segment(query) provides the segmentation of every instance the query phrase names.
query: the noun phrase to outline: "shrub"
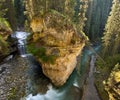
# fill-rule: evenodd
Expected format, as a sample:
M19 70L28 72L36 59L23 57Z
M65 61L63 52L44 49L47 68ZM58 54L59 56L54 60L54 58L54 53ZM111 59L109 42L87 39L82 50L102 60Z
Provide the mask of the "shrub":
M54 55L47 55L46 52L46 48L44 47L40 47L38 48L34 46L36 45L32 44L28 46L28 52L32 53L35 57L41 60L42 62L47 63L54 64L55 60L56 60L56 56Z
M0 36L0 54L4 55L8 53L8 45L6 41L5 41L1 35Z

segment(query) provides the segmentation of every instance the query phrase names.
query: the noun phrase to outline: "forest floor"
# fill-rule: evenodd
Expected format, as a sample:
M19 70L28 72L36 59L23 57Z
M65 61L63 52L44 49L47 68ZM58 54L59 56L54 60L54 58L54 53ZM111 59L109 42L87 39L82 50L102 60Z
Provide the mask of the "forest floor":
M84 86L83 95L82 100L100 100L100 99L95 86L94 83L94 76L95 64L96 58L93 54L91 57L90 66L90 68L89 75Z

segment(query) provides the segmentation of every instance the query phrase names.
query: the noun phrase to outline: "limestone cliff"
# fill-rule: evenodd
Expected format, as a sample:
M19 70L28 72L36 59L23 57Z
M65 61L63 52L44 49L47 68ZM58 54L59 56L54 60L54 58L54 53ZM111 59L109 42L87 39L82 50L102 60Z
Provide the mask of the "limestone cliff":
M30 27L31 27L33 32L31 42L30 40L30 45L28 46L28 50L37 58L42 65L43 73L51 80L54 85L59 86L63 85L66 81L70 75L73 71L76 66L77 62L77 56L80 55L83 48L85 44L85 40L79 36L76 30L73 25L67 18L55 11L53 11L48 13L43 17L33 17L32 21L31 19Z

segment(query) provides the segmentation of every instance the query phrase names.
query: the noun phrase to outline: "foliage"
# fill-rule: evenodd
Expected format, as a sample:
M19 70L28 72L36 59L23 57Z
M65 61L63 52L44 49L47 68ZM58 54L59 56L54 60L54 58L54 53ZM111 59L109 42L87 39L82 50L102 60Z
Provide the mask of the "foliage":
M0 58L7 54L8 54L8 43L6 42L7 36L8 38L9 33L11 30L9 23L7 22L5 18L3 18L5 14L6 10L6 9L3 8L3 4L5 1L6 0L1 0L0 3L0 11L1 9L0 14Z
M13 3L14 0L4 0L4 2L2 4L2 8L0 8L4 10L2 18L5 18L9 23L11 27L11 28L15 30L16 24L15 20L16 21L15 15L14 17L15 13Z
M107 91L105 91L105 85L103 84L104 82L104 80L108 79L109 75L110 75L111 71L116 64L116 63L120 63L120 54L117 54L113 56L106 56L106 58L104 58L104 64L102 60L101 62L101 59L97 59L96 63L97 71L101 72L99 73L101 74L96 73L95 76L95 84L102 99L105 100L109 100Z
M81 33L83 30L84 25L85 27L85 21L87 20L86 16L86 12L88 7L88 4L89 0L79 0L79 2L77 5L77 0L49 0L26 0L25 2L25 6L26 10L25 13L27 16L29 20L30 21L36 17L41 18L43 18L47 16L49 12L57 13L57 14L62 16L60 17L66 17L69 22L71 22L72 26L74 26L74 28L77 34L78 33L82 38L86 35L84 35ZM66 26L68 26L68 23L66 21L62 21L61 26L63 26L63 23L66 23ZM58 25L53 22L52 26L56 26ZM45 20L49 20L49 17L48 17L46 18L45 19ZM61 29L63 28L59 28L59 31L63 31ZM59 21L59 18L57 18L56 21ZM75 11L75 8L79 10L77 11ZM59 17L61 16L56 16Z
M109 95L109 99L112 100L116 100L114 99L119 100L120 98L119 96L120 92L119 86L120 78L120 67L119 63L117 63L111 72L109 78L105 81L104 82L105 88Z
M75 4L74 0L56 0L58 1L54 0L35 0L37 1L34 0L30 1L32 0L27 0L25 1L26 11L27 16L28 14L29 19L31 19L35 16L42 16L48 12L50 10L55 10L69 17L70 19L74 14L74 4Z
M17 92L17 88L15 87L11 88L10 88L9 92L10 92L7 98L7 100L12 100L17 98L16 94Z
M103 42L104 49L104 53L106 53L110 55L111 54L119 53L120 45L119 46L120 42L120 27L119 29L120 25L120 1L118 0L113 0L113 4L112 9L110 13L110 16L108 18L107 23L105 28L104 37L102 38Z
M107 67L111 70L116 63L120 62L120 54L115 54L117 55L110 56L106 56L104 59L104 63L100 60L99 59L96 63L98 67L99 66L102 68Z
M86 15L87 10L88 6L88 0L79 0L81 1L75 0L77 1L76 5L75 9L76 7L75 18L74 19L76 20L74 20L77 25L77 27L78 27L80 31L78 32L83 31L83 29L85 25L85 21L87 20Z
M14 0L14 5L16 14L14 15L16 15L17 23L18 26L22 26L23 28L25 20L24 11L24 7L23 0Z
M11 31L10 25L6 19L5 18L1 18L0 16L0 27L1 29L5 29Z
M75 9L75 0L65 0L64 13L64 15L68 16L68 19L69 17L71 21L73 21L73 17L75 12L74 7Z
M2 55L2 56L8 53L8 45L6 41L5 41L1 35L0 36L0 55Z
M4 16L7 9L4 9L3 6L3 2L4 4L5 0L0 0L0 17L3 17Z
M2 55L2 56L8 53L8 43L6 41L7 38L10 33L11 29L9 24L4 18L0 18L0 55Z
M109 14L112 3L112 0L89 0L88 7L88 9L86 13L87 20L85 24L86 24L84 30L84 31L86 34L87 35L88 35L90 40L93 41L98 41L103 35L104 28L107 20L107 18Z
M28 52L32 53L36 58L40 59L40 61L44 62L42 63L47 63L54 64L55 60L56 60L56 56L54 55L52 55L48 54L50 55L46 54L46 48L44 47L38 47L40 48L35 47L35 45L34 44L30 44L29 46L28 44Z

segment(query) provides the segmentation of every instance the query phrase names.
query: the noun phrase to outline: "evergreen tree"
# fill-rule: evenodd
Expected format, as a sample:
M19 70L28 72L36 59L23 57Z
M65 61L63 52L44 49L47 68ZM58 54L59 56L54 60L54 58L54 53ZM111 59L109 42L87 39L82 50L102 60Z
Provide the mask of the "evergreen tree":
M111 12L110 11L110 16L108 18L107 23L105 29L103 40L104 50L104 52L109 54L113 54L118 52L120 47L119 42L120 44L120 1L118 0L113 0L113 4Z
M0 0L0 17L3 17L5 14L6 9L3 8L3 3L6 1L4 0Z
M5 0L4 4L3 4L5 9L7 9L6 14L5 12L5 17L10 24L10 25L12 29L12 30L16 30L16 25L17 27L16 23L15 10L13 1L15 0Z
M56 0L58 1L54 0L25 0L26 12L27 10L26 14L28 14L30 19L34 16L43 15L49 11L51 10L55 10L60 13L66 16L72 20L74 14L74 10L75 2L74 0Z
M64 4L65 3L64 9L64 13L67 17L68 15L70 19L71 17L71 21L73 21L73 17L75 12L74 10L75 6L75 1L73 0L65 0Z
M76 0L76 4L74 17L74 21L76 25L78 32L82 34L83 36L84 38L85 36L85 32L84 34L83 29L85 25L85 23L86 19L87 21L86 14L88 7L89 0Z
M84 30L84 31L86 34L87 35L88 35L91 41L96 41L101 40L99 39L103 36L103 32L104 30L105 24L107 20L108 14L109 16L110 9L112 5L112 0L89 0L88 5L88 9L86 14L87 20L85 24L86 24Z

